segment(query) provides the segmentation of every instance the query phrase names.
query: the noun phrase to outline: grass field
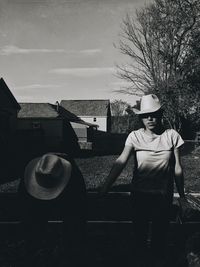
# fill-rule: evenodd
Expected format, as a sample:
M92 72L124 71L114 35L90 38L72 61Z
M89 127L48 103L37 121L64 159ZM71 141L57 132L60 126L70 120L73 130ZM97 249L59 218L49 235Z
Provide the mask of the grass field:
M113 163L117 157L116 155L111 155L109 156L105 156L88 158L84 159L78 159L76 160L84 176L88 190L98 188L102 183L108 174L111 167ZM185 186L186 192L200 192L200 153L194 153L190 153L182 156L181 159L184 171L185 181ZM132 176L133 159L130 158L129 162L121 174L116 181L113 187L118 188L128 187L128 184L130 184Z
M112 165L117 157L117 155L105 155L103 156L97 156L81 158L77 158L75 159L83 174L86 184L87 190L95 190L99 188L108 174L110 170ZM185 186L186 192L200 192L200 147L195 148L190 144L185 147L182 153L181 159L184 171L185 181ZM132 175L133 161L131 157L125 168L112 187L119 190L123 188L127 188L131 181ZM11 182L2 184L0 186L0 192L15 192L20 179L13 178Z

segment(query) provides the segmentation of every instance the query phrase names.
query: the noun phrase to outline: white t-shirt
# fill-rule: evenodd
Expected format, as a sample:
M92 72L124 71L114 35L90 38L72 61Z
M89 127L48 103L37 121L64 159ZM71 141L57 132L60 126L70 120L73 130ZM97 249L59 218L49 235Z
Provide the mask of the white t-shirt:
M158 193L168 193L170 189L173 190L174 166L174 155L173 150L181 146L184 142L180 135L173 129L169 129L165 130L162 134L152 137L147 134L143 128L131 132L127 138L125 145L132 147L135 154L135 163L133 175L133 191L147 192Z

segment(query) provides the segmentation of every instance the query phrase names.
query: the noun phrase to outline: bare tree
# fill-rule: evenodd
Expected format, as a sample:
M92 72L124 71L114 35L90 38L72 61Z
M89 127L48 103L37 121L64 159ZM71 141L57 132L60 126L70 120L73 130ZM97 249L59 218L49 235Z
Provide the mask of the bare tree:
M136 12L136 18L132 17L129 13L123 21L121 39L119 43L119 48L121 52L129 57L130 61L128 64L118 66L118 76L123 79L131 83L129 87L119 90L123 93L136 94L155 92L162 100L166 106L166 110L165 117L171 127L180 129L180 115L185 116L188 112L187 107L191 106L189 102L193 102L195 96L194 89L189 86L186 77L185 63L190 56L191 50L192 35L193 31L199 31L200 5L199 0L154 0L153 3Z
M130 105L126 102L122 100L113 100L111 103L111 110L112 116L122 116L126 114L126 110L129 106Z

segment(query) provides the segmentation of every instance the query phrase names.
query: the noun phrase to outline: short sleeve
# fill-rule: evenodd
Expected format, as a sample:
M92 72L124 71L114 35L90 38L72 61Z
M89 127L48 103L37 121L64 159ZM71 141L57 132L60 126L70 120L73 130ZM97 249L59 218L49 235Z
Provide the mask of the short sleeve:
M132 137L132 133L130 133L127 138L125 144L125 146L129 146L133 147Z
M177 131L173 130L172 131L172 139L173 147L176 148L177 148L183 145L184 143L184 142L181 136Z

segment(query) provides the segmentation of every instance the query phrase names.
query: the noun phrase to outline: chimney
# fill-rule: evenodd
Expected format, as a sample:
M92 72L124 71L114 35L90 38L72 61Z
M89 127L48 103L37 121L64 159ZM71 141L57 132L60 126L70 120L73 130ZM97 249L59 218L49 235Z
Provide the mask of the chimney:
M58 101L56 101L55 105L56 103L56 111L59 112L59 106L60 106Z

